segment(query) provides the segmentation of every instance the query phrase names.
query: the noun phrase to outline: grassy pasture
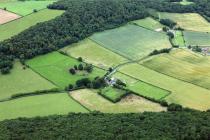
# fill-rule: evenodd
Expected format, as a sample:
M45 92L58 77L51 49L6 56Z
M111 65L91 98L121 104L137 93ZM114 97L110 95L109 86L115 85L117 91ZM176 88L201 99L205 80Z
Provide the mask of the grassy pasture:
M187 47L188 45L195 46L210 46L210 33L199 32L185 31L184 32L184 36L186 43Z
M111 87L106 87L101 90L101 95L105 97L114 102L116 102L120 100L126 93L126 91L125 91Z
M117 72L113 75L111 76L115 78L116 78L122 81L128 85L132 85L138 82L140 80L138 80L126 75L119 72Z
M159 88L144 82L140 81L132 85L129 85L128 88L129 89L137 94L141 96L148 97L156 100L160 100L164 98L170 94L170 92L166 90Z
M183 0L179 3L182 5L187 5L194 4L194 2L191 2L187 0Z
M158 14L161 16L159 17L163 18L167 18L172 20L176 22L177 22L178 25L186 30L196 31L205 32L210 32L210 23L203 18L203 17L196 13L180 13L182 14L176 13L169 13L163 12Z
M20 18L20 16L16 14L10 12L0 9L0 18L1 16L0 21L0 25L11 21L16 19Z
M122 81L126 83L128 89L132 91L141 96L152 98L158 100L165 98L166 96L170 94L170 92L168 91L155 86L144 82L137 79L131 77L127 75L126 75L118 72L113 75L113 77L114 77L121 80Z
M62 14L65 11L57 10L53 10L45 9L38 12L21 18L8 23L3 25L0 25L0 41L2 41L6 39L8 39L13 36L16 35L21 32L32 26L37 24L38 23L50 20Z
M162 29L164 26L157 21L150 17L147 17L147 18L134 21L131 23L134 23L139 26L152 30L154 30L154 31L158 29Z
M109 67L113 67L118 65L127 61L126 59L119 55L114 53L113 52L108 50L94 42L89 39L86 39L80 42L66 47L61 50L71 56L76 58L81 57L83 58L85 62L90 63L94 65L104 69L108 69Z
M83 78L88 78L92 79L98 76L103 76L105 73L105 71L94 67L93 72L89 74L85 72L78 72L77 74L73 75L69 73L69 69L76 65L80 64L81 63L76 60L67 56L63 55L58 52L53 52L48 54L40 56L37 57L28 61L27 62L28 65L34 70L43 76L47 79L51 81L61 88L63 89L70 84L75 84L76 81Z
M134 60L139 59L145 56L146 56L155 49L159 49L166 48L170 47L171 45L168 39L167 35L149 30L138 26L132 25L127 25L122 27L110 30L105 31L100 33L97 33L90 37L91 39L95 41L102 46L115 52L125 57L126 58Z
M0 120L8 119L12 119L20 117L26 117L45 116L57 114L61 115L63 114L67 114L70 112L88 112L85 108L78 103L76 101L69 97L67 93L55 93L53 94L47 94L43 95L31 96L25 97L3 102L0 103Z
M36 91L44 90L48 90L56 88L56 86L51 83L40 76L31 70L32 69L27 68L24 70L23 71L23 66L18 62L17 61L14 65L14 68L12 69L10 74L6 75L1 75L0 73L0 100L11 97L13 95L20 93L28 93Z
M71 92L70 95L75 99L85 106L91 110L95 110L107 113L120 113L137 112L152 111L154 112L165 111L166 109L162 107L158 104L154 103L150 101L135 95L129 95L124 98L120 101L116 103L113 103L109 101L97 94L97 92L93 90L83 89L84 90L79 90Z
M169 54L164 54L144 62L143 65L154 70L167 75L189 82L202 87L210 89L210 70L209 72L210 66L210 60L206 57L200 56L188 51L180 50L176 50L174 51L173 51ZM191 58L193 62L189 62L188 59ZM185 62L185 57L187 57L187 59Z
M171 103L177 103L183 105L183 106L201 110L206 110L210 108L210 101L209 103L210 97L210 90L205 89L195 85L170 77L152 70L136 63L126 65L120 68L119 71L136 78L138 79L162 88L171 91L172 93L164 99Z
M183 31L175 31L175 35L173 39L172 38L172 43L175 45L177 45L181 47L185 47L185 43L184 36L182 32Z
M7 10L22 16L29 15L27 14L33 13L33 11L34 9L39 10L46 8L47 8L47 5L51 4L56 1L55 0L51 0L37 1L33 0L27 1L20 1L16 0L14 1L10 1L0 2L0 8L6 8Z

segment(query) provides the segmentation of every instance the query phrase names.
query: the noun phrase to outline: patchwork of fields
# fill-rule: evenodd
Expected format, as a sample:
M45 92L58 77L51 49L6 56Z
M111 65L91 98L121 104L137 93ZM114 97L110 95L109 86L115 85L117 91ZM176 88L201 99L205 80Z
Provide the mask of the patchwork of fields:
M205 89L195 85L179 80L175 78L170 77L152 70L141 65L136 63L126 65L120 68L119 71L126 74L136 78L138 79L162 88L171 91L171 94L165 98L165 100L171 103L177 103L183 105L183 106L201 110L205 110L209 108L210 106L210 101L209 103L210 97L210 90Z
M166 34L162 33L155 32L138 26L132 25L127 25L122 27L102 32L103 33L97 33L89 38L93 40L102 46L106 48L131 60L136 60L141 59L141 58L146 56L154 50L157 49L157 50L171 47L171 45Z
M38 12L21 18L16 20L3 25L0 25L0 41L2 41L6 39L10 38L15 35L16 35L21 32L32 26L37 24L38 23L50 20L62 14L65 11L59 10L53 10L45 9Z
M75 58L81 57L83 58L85 62L90 63L94 65L104 69L108 69L110 67L114 67L122 63L124 63L128 61L128 60L117 54L107 49L102 47L96 43L90 40L91 39L87 39L80 42L66 47L62 49L62 51Z
M97 94L97 92L93 90L83 89L84 90L79 90L71 92L70 94L73 98L77 100L86 107L93 111L95 110L107 113L121 113L136 112L153 111L157 112L166 110L166 108L162 107L158 104L145 99L135 95L131 95L127 96L120 101L121 102L113 103L107 100L101 96Z
M14 1L0 2L0 8L6 8L6 10L10 11L19 15L23 16L33 13L33 11L34 9L39 10L47 8L47 5L51 4L56 1L54 0L50 0L38 1L40 0L36 1L35 0L25 1L20 1L16 0Z
M176 103L186 107L201 110L206 110L210 108L210 58L193 52L187 49L187 46L210 46L210 28L210 24L202 17L198 14L194 13L189 13L183 14L158 12L161 18L168 18L177 22L179 26L186 30L172 30L175 36L170 43L166 32L162 31L163 25L159 21L149 17L143 19L132 21L121 27L97 33L77 43L72 44L56 51L27 60L25 66L16 61L11 73L7 75L0 75L0 81L1 85L0 92L0 111L0 120L17 118L18 117L27 117L44 116L56 114L67 114L70 112L80 112L84 113L95 110L107 113L121 113L136 112L153 111L157 112L162 111L166 111L166 108L157 103L150 101L166 101L169 103ZM16 15L19 19L0 25L0 41L8 39L37 24L38 23L50 20L64 13L65 11L44 9L49 4L54 2L53 0L39 1L24 1L20 7L20 1L12 0L5 0L0 3L0 8L7 8L7 10L25 16L20 18ZM90 89L83 89L71 91L70 93L64 92L69 85L75 85L77 81L84 78L94 79L97 77L105 77L117 79L126 84L125 89L118 89L114 86L108 84L102 88L96 90ZM160 54L153 56L147 56L153 51L172 47L171 43L184 49L174 49L169 53ZM93 64L93 71L90 73L84 70L75 69L75 74L70 74L70 69L80 65L84 66L87 64ZM11 99L14 95L26 93L33 93L39 91L49 91L40 95L33 95ZM0 18L0 24L14 19L12 15L10 18ZM185 0L179 4L192 4ZM41 10L32 14L34 9ZM6 11L0 9L0 17L2 13ZM53 88L59 91L52 93ZM76 59L82 57L83 62ZM129 89L133 94L127 92ZM10 99L7 101L2 101L6 99ZM111 74L104 75L108 72Z
M159 13L161 19L162 18L167 18L172 20L176 22L177 22L177 23L180 27L185 29L188 30L195 31L206 32L210 32L210 23L203 18L203 17L196 13L181 13L183 14L175 13L167 13L161 12L163 13Z
M133 92L138 95L149 98L157 100L159 100L163 99L170 94L170 91L160 88L148 83L142 81L138 79L136 79L128 75L122 74L124 73L117 72L117 73L112 76L114 77L121 80L127 84L127 89L131 90Z
M176 51L172 51L170 54L166 54L159 56L155 57L144 62L143 65L154 70L167 75L171 76L175 78L180 79L205 88L210 89L210 70L209 72L210 66L210 60L206 57L200 56L192 53L192 52L181 50L174 50ZM194 60L192 61L187 61L189 60Z
M52 93L54 94L39 95L20 98L9 101L3 102L0 103L0 120L11 119L17 118L20 117L28 117L45 116L57 114L63 115L61 114L67 114L70 112L82 112L84 113L89 111L86 109L70 97L69 97L67 93Z
M74 75L70 74L69 71L70 68L74 67L74 65L79 65L80 63L78 60L69 57L61 54L58 52L54 52L46 55L40 56L30 60L27 63L27 65L35 71L58 86L62 89L63 89L70 84L76 85L75 84L75 82L80 79L84 78L88 78L93 79L98 76L103 76L105 73L105 71L101 69L94 67L93 72L89 73L84 72L80 72ZM83 63L81 63L81 64L85 64Z

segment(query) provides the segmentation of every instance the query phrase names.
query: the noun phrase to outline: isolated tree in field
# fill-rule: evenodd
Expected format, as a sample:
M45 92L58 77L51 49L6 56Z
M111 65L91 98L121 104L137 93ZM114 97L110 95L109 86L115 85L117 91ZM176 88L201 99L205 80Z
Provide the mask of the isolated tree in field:
M76 74L76 73L75 69L71 68L70 67L69 71L72 75Z
M78 57L78 61L81 62L83 61L82 57Z
M68 89L70 90L74 88L75 87L71 84L69 84Z
M34 9L33 12L36 13L37 11L37 9Z
M78 68L79 70L83 70L84 68L82 64L79 64Z
M74 69L77 70L78 70L78 69L77 65L74 65Z

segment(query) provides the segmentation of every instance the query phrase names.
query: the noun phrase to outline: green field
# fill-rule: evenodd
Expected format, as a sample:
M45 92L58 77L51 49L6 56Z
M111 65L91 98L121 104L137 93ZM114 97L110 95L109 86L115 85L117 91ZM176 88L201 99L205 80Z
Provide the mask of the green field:
M142 96L150 98L157 100L160 100L164 98L170 94L170 92L166 90L159 88L144 82L140 81L132 85L128 86L128 90L129 89L139 95Z
M104 48L92 41L88 39L86 39L80 42L66 47L61 50L71 56L76 58L81 57L83 58L85 62L90 63L94 65L104 69L108 69L109 67L113 67L122 63L125 63L127 60L121 56L110 51Z
M158 104L145 99L135 95L129 95L124 98L119 102L115 103L113 103L107 100L101 96L97 94L97 91L85 89L81 90L79 90L71 92L70 95L75 99L85 106L91 110L95 110L107 113L121 113L138 112L151 111L155 112L164 111L167 109L162 107Z
M3 25L0 25L0 41L7 39L15 35L16 35L21 32L32 26L37 24L38 23L50 20L62 14L65 11L57 10L52 10L46 9L38 12L24 17L8 23Z
M194 2L191 2L187 0L183 0L179 3L182 5L187 5L194 4Z
M129 76L118 72L113 75L113 77L114 77L118 79L119 79L125 83L126 83L128 89L134 92L138 95L154 99L159 100L164 98L170 94L170 91L165 90L150 84L144 82L137 79L133 78L130 76Z
M167 18L172 20L176 22L177 22L177 23L180 27L185 29L186 30L196 31L205 32L210 32L210 23L203 18L203 17L196 13L169 13L161 12L163 13L159 13L161 19L162 18Z
M76 81L83 78L88 78L93 79L98 76L103 76L105 73L105 71L101 69L95 68L94 68L92 73L89 74L85 72L78 72L77 74L73 75L69 73L69 69L76 65L80 64L77 60L61 54L58 52L54 52L46 55L39 56L35 58L28 61L27 62L28 65L34 70L43 76L47 79L51 81L58 86L63 89L70 84L75 84Z
M48 90L56 88L53 84L43 78L31 70L32 69L27 68L24 70L22 65L18 62L17 61L14 65L14 68L12 69L10 74L6 75L1 75L0 73L0 81L1 85L0 92L0 100L11 97L13 95L21 93L27 93L44 90Z
M138 79L154 85L170 91L172 92L172 93L164 99L171 103L177 103L183 105L183 106L201 110L206 110L210 108L210 90L205 89L195 85L170 77L163 74L159 73L135 63L127 65L126 65L120 68L119 71L129 75Z
M139 59L146 56L156 49L159 50L159 49L171 47L171 45L166 34L153 31L137 26L128 24L128 25L118 28L106 31L99 33L97 33L90 37L91 39L95 41L102 46L115 52L125 57L126 58L134 60Z
M0 1L0 8L6 8L7 10L22 16L29 15L27 14L33 13L33 11L34 9L39 10L46 8L47 8L48 5L51 4L57 0L47 0L41 1L37 0L39 1L34 0L26 1L22 1L14 0L16 1L11 1L3 2L1 3Z
M164 26L157 21L150 17L147 17L147 18L134 21L131 23L134 23L139 26L152 30L156 31L161 29L161 31Z
M174 45L178 45L180 47L185 47L185 43L184 36L182 32L183 31L175 31L175 35L173 39L172 38L172 42Z
M0 103L0 120L8 119L12 119L20 117L26 117L45 116L57 114L61 115L62 114L67 114L70 112L88 112L85 108L78 103L76 101L69 97L67 93L56 93L52 94L49 94L33 96L25 97L3 102Z
M126 93L126 91L111 87L106 87L102 89L100 94L106 98L107 98L113 102L118 102Z
M189 82L202 87L210 89L210 70L209 72L210 66L210 60L206 57L200 56L188 51L180 50L175 50L168 54L164 54L144 62L143 65L154 70L159 72L173 77L182 80ZM187 61L191 58L192 62Z
M115 72L117 73L113 73L115 74L111 76L122 81L125 83L127 84L125 85L132 85L138 82L139 80L126 75L119 72Z
M209 48L210 44L210 33L196 32L188 31L184 31L184 38L186 42L186 45L189 46L189 45L194 46L208 46Z

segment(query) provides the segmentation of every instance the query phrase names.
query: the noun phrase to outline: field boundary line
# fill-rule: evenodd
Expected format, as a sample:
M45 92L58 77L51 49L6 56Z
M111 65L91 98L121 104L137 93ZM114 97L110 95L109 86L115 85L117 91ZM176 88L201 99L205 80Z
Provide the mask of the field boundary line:
M23 16L23 15L18 14L7 10L6 11L13 13L20 16L19 18L15 19L5 23L1 24L0 23L0 27L3 25L5 25L11 22L13 22L17 20L19 20L25 17L35 14L47 9L51 10L53 10L48 8L44 8L39 10L35 13L33 12ZM32 26L30 26L32 27L36 25L36 24ZM0 8L0 9L5 10L1 8ZM43 22L38 22L41 23ZM44 22L46 22L45 20ZM62 11L62 10L61 9L61 11ZM48 21L49 21L49 20L48 19ZM29 28L30 28L30 27L29 27Z
M154 30L144 27L133 22L129 22L129 24L139 27L140 27L153 32L162 34L167 35L163 32L158 32Z
M72 91L68 92L65 93L67 93L69 98L70 98L76 102L83 107L89 112L92 112L92 110L91 110L84 105L79 102L79 101L75 99L70 95ZM75 91L80 90L82 89L78 89L76 90L72 90ZM84 89L85 89L85 88L84 87Z
M50 94L63 94L67 92L65 91L59 90L61 91L51 91L43 93L32 93L34 92L28 93L24 93L26 94L19 97L13 97L15 98L11 97L0 100L0 103L9 101L16 100L22 98L30 97L37 96L45 95Z
M78 58L73 57L70 55L66 54L62 54L63 53L58 50L57 52L61 54L73 59L79 62L77 59ZM98 66L92 64L93 66L97 68L102 70L107 71L107 69L104 69ZM84 61L80 62L81 63L90 64L92 63L88 63ZM66 57L65 61L67 59Z
M120 71L117 71L120 73L125 75L138 81L138 82L142 82L152 86L166 91L170 93L167 95L169 95L173 92L169 90L163 88L150 83L144 81L134 77L130 75Z
M210 88L204 87L203 86L197 85L188 81L177 78L166 74L158 71L150 68L146 66L142 65L144 64L137 63L140 65L151 70L164 75L172 78L186 83L191 84L198 87L205 89L210 91Z
M63 89L61 87L56 84L52 81L48 79L35 70L27 64L25 65L32 70L34 72L46 80L51 83L55 86L60 89Z
M95 40L90 38L89 36L88 39L89 39L95 43L103 47L104 48L105 48L110 51L119 55L131 61L132 61L132 59L127 57L128 56L124 56L124 55L119 53L116 51L112 50L108 48L103 44L99 43Z
M0 8L2 10L12 13L17 15L21 17L25 17L24 16L18 13L16 13L12 11L6 9L6 10L3 9L5 8ZM3 25L2 23L1 25Z

